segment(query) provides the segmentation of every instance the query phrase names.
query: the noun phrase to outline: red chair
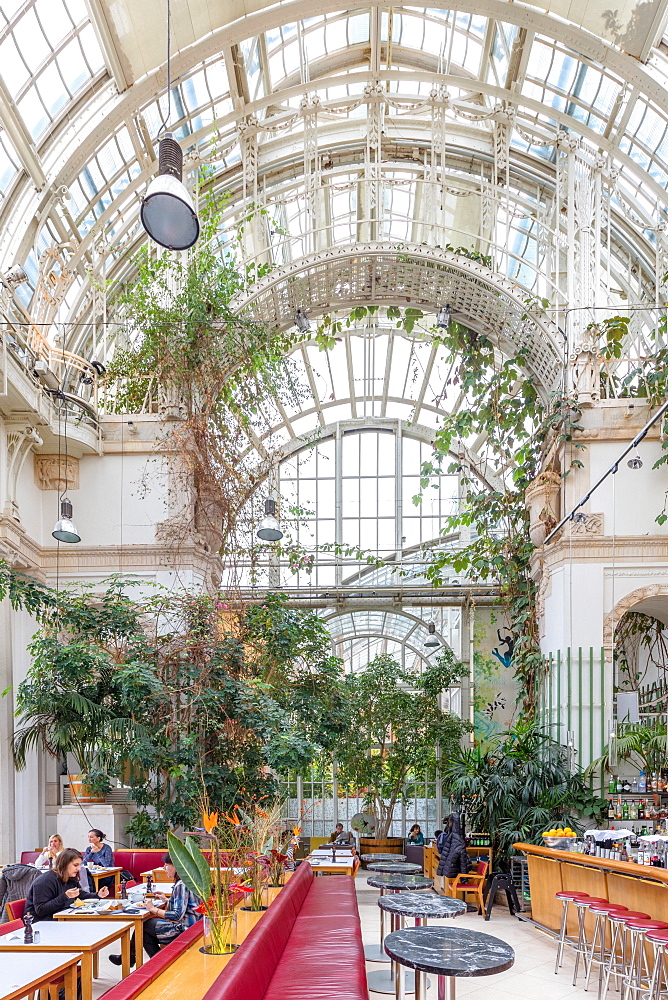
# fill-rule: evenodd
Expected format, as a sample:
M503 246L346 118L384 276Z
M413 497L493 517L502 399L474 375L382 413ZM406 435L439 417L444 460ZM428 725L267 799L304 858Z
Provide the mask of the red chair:
M9 921L19 920L23 917L25 909L26 898L21 899L6 903L5 908Z
M447 879L448 895L455 896L460 892L464 895L465 902L467 894L472 894L476 897L478 904L478 911L481 915L484 911L484 902L483 891L489 867L489 862L479 861L476 867L476 871L472 873L457 875L455 879Z

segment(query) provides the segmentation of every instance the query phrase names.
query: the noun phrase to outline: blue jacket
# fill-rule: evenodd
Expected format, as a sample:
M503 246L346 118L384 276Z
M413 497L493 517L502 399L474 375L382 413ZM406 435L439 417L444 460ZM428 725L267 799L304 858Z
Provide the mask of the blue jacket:
M98 852L93 852L91 844L87 847L83 855L83 864L92 864L104 867L113 867L114 863L114 858L112 849L108 844L104 843Z

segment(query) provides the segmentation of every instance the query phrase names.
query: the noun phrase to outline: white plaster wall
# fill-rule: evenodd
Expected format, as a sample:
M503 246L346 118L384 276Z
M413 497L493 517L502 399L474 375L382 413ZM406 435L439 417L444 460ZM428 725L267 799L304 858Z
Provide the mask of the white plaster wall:
M160 473L160 462L155 458L140 454L126 455L113 454L102 456L83 456L79 463L80 489L68 491L74 507L74 520L80 533L83 545L106 546L149 544L155 540L155 525L165 519L167 510L164 495L166 480ZM56 491L40 491L42 496L42 518L41 535L47 545L56 519L58 495Z
M21 850L31 850L45 843L46 829L46 787L47 771L43 754L34 751L28 754L26 769L15 773L15 832L18 857ZM12 613L11 627L12 631L12 652L14 668L14 702L16 707L16 693L19 683L25 678L31 662L27 647L37 628L36 621L23 610Z

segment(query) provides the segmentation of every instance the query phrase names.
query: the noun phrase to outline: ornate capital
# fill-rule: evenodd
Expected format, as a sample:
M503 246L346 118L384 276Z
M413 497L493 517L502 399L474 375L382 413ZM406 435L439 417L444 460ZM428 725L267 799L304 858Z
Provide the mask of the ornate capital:
M34 482L40 490L52 490L79 489L79 460L73 456L43 455L34 456Z

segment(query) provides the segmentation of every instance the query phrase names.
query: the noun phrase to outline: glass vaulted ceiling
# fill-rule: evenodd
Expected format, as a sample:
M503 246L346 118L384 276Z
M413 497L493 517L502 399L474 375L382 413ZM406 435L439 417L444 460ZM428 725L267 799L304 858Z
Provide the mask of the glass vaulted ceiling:
M650 296L658 230L663 226L668 175L668 65L662 44L651 50L647 67L562 22L509 3L504 21L486 16L484 3L474 12L436 8L358 8L290 20L291 4L262 15L262 29L247 34L253 18L234 22L219 38L215 31L176 53L171 120L193 167L208 163L207 185L231 194L223 239L233 243L240 211L260 202L270 214L241 250L246 256L281 265L327 245L372 239L474 245L492 254L494 268L528 290L557 303L565 298L558 261L546 266L545 244L564 242L552 220L559 128L605 162L611 216L605 251L605 302ZM128 267L128 250L144 238L138 222L139 197L155 170L155 140L167 107L163 72L148 75L119 94L116 64L124 61L103 23L107 0L0 0L0 253L0 269L22 262L31 281L16 291L21 307L35 313L40 258L48 248L60 247L67 281L40 314L47 319L80 324L65 338L73 350L90 350L90 332L82 320L92 318L98 297L89 279L101 270L106 278L121 277ZM511 111L506 132L499 128L499 111ZM187 0L174 0L174 13L187 6Z

